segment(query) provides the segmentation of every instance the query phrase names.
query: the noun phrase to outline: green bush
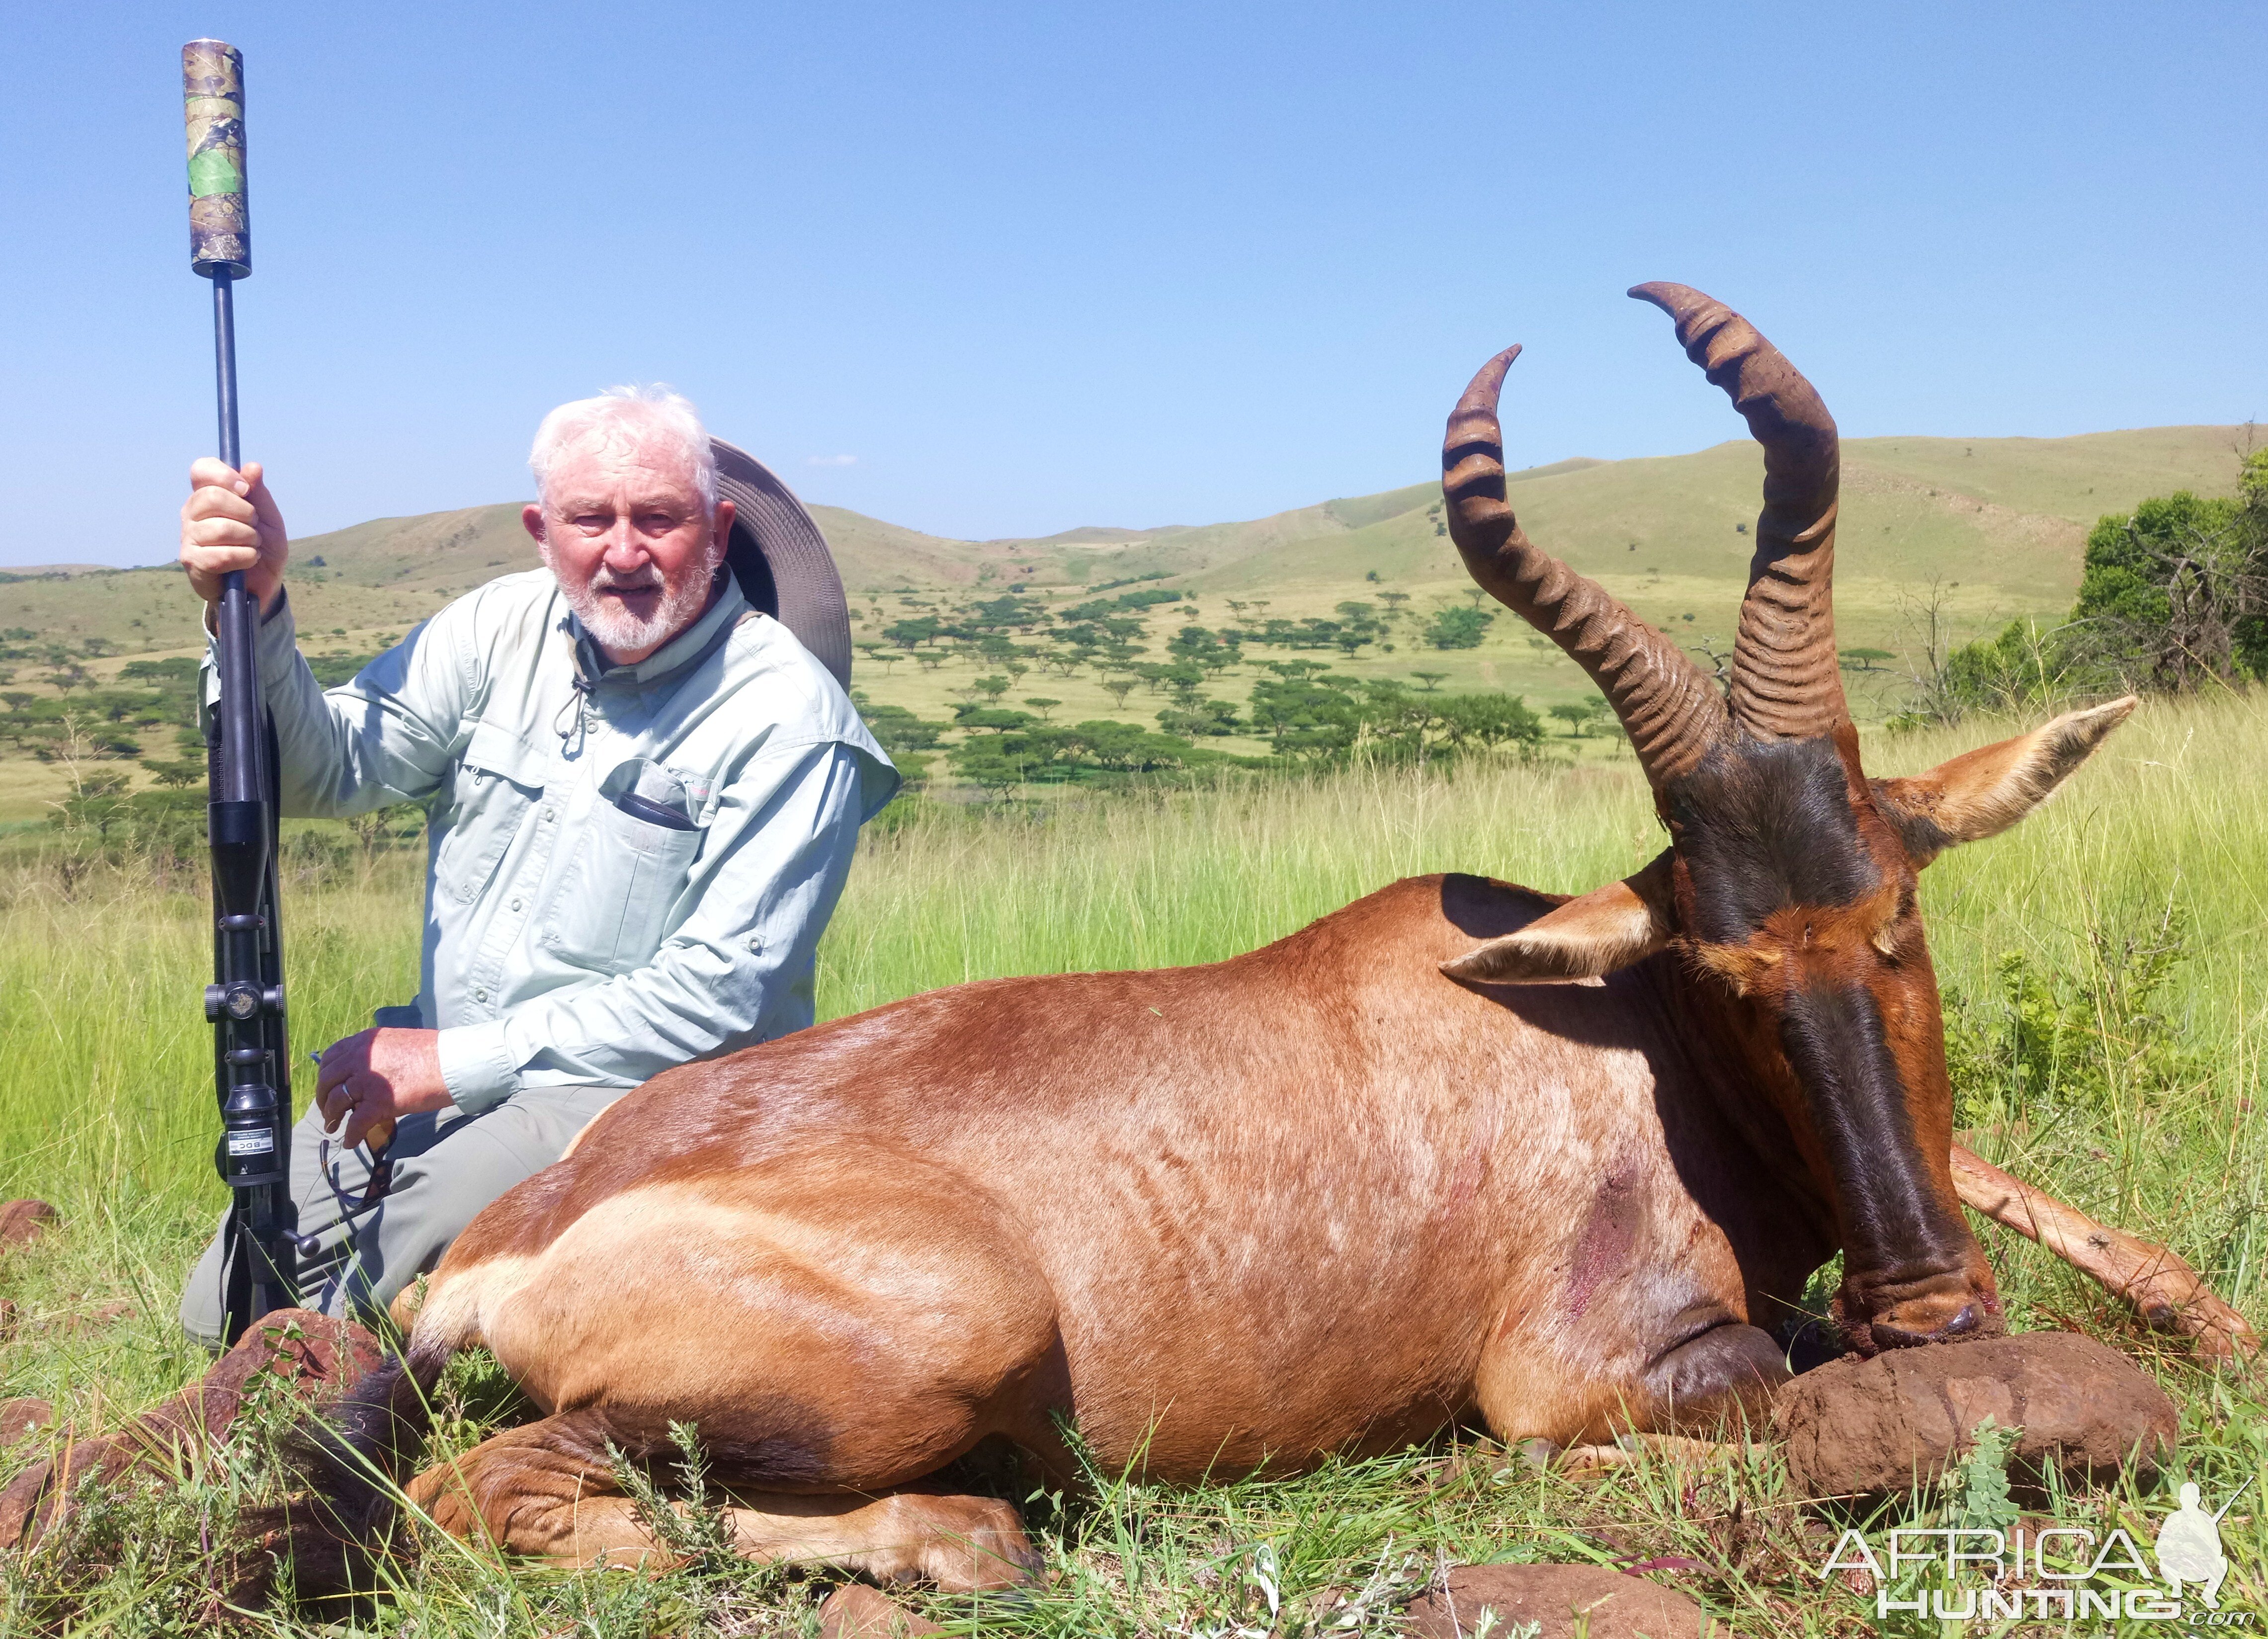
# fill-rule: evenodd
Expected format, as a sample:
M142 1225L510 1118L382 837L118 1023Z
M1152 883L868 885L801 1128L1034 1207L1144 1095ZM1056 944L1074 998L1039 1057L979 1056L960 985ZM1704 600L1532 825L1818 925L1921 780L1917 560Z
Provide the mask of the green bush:
M2246 458L2235 498L2200 497L2187 490L2144 501L2132 513L2102 517L2087 537L2079 594L2067 621L2048 628L2023 621L1948 653L1912 710L1892 721L1894 727L1956 719L1966 709L2014 710L2126 692L2188 692L2213 680L2237 685L2268 676L2268 449Z
M1977 1000L1948 987L1946 1000L1948 1062L1955 1087L1956 1126L1973 1127L2023 1116L2038 1120L2063 1109L2095 1113L2123 1092L2149 1098L2177 1089L2202 1077L2205 1069L2180 1043L2166 1006L2169 987L2190 954L2189 914L2170 893L2150 908L2130 906L2086 930L2086 957L2075 970L2055 972L2021 951L2000 957L1989 997Z
M1476 648L1495 618L1492 614L1474 607L1454 606L1439 611L1423 631L1423 636L1433 648L1444 650Z

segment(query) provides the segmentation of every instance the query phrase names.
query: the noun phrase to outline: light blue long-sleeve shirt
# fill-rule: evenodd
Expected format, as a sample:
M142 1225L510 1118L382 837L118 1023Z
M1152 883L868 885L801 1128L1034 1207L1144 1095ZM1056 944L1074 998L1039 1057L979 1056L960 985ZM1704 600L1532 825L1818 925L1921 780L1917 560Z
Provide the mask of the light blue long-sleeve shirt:
M859 824L889 801L899 777L836 681L780 623L750 608L729 576L701 621L641 664L608 669L544 570L502 577L453 602L344 686L324 692L298 653L287 600L259 628L260 672L278 738L284 812L295 817L345 816L408 800L428 805L431 837L418 1024L438 1029L442 1075L459 1107L482 1111L525 1087L634 1086L670 1066L777 1037L813 1022L815 946L847 876ZM682 831L623 812L615 799L626 790L659 801L692 824Z

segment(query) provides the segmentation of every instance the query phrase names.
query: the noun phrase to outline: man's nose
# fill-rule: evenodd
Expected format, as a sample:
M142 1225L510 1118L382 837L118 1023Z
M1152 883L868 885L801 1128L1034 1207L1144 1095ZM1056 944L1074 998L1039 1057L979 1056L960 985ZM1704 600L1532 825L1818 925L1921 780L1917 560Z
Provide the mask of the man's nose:
M633 573L644 568L651 557L648 542L630 520L617 520L606 534L602 560L606 567L617 573Z

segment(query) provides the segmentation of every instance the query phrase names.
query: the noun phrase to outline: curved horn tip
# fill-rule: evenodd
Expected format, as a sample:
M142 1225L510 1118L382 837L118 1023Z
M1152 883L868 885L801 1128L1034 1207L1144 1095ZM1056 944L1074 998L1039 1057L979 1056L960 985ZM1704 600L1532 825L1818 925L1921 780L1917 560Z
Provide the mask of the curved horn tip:
M1652 304L1675 318L1683 311L1713 299L1692 287L1672 282L1655 281L1635 285L1626 291L1627 297Z
M1462 413L1475 408L1493 408L1510 365L1522 352L1521 344L1514 343L1486 361L1474 375L1456 408L1456 413Z

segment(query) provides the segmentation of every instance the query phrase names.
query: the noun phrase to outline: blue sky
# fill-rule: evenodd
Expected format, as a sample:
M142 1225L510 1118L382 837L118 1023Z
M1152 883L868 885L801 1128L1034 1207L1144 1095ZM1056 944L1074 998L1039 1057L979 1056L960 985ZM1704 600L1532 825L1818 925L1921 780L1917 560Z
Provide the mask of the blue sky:
M209 33L246 51L256 275L239 292L247 452L267 459L294 532L523 496L526 438L548 406L621 379L669 380L806 495L941 534L983 537L1239 518L1425 479L1447 407L1482 357L1522 340L1506 419L1514 463L1679 452L1737 436L1740 424L1624 287L1649 277L1691 283L1741 307L1817 382L1847 434L2041 435L2268 415L2265 10L2214 5L1296 6L271 5L215 2L28 8L17 16L4 430L25 485L0 563L166 560L186 463L210 445L209 296L188 268L177 48Z

